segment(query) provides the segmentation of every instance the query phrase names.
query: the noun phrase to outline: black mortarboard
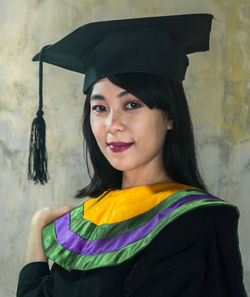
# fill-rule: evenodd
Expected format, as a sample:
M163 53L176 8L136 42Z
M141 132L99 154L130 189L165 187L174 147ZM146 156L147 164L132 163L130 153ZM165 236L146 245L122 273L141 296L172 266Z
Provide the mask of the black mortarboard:
M213 16L210 14L188 14L184 15L178 15L115 20L90 23L80 27L65 37L54 44L44 47L41 52L34 57L32 61L40 61L40 70L39 74L40 80L40 102L37 117L33 122L30 146L29 169L29 179L42 183L47 182L48 177L47 172L47 155L45 145L45 123L43 119L42 104L42 61L51 64L70 70L85 74L83 92L86 94L93 83L100 79L112 74L128 72L136 72L153 73L179 80L184 80L189 61L186 55L194 52L205 51L209 49L209 38Z

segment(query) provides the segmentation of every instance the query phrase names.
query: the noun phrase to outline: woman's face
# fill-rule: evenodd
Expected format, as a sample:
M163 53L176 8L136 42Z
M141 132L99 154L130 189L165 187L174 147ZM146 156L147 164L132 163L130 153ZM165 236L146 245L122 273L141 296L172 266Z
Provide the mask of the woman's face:
M125 171L148 167L157 162L162 164L162 154L164 141L167 130L172 128L172 121L168 120L166 114L162 111L158 109L149 109L146 104L138 98L112 83L107 78L103 78L95 83L93 89L90 102L90 121L92 130L100 149L105 157L114 168L121 171Z

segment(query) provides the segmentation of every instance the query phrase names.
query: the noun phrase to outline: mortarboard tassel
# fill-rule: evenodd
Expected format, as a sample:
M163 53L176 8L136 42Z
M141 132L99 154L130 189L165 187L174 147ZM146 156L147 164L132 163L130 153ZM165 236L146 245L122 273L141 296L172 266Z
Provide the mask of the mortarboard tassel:
M29 162L28 171L28 179L31 179L36 183L40 182L43 186L45 182L46 184L49 177L47 170L47 164L48 158L46 148L46 125L45 121L43 117L43 92L42 94L43 88L43 56L44 50L49 46L44 46L40 52L39 63L39 107L36 118L33 120L31 129L30 146Z

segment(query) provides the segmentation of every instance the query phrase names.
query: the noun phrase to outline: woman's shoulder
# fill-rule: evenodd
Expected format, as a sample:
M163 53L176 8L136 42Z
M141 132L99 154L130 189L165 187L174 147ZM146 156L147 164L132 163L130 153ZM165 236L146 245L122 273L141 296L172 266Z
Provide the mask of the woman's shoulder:
M201 255L205 253L213 243L216 243L218 248L220 244L222 251L226 246L227 244L234 243L234 246L237 246L238 221L239 215L237 208L228 205L212 205L208 207L196 207L184 213L170 223L165 225L162 229L138 256L138 267L144 267L147 269L157 263L166 259L175 259L188 256L195 251Z

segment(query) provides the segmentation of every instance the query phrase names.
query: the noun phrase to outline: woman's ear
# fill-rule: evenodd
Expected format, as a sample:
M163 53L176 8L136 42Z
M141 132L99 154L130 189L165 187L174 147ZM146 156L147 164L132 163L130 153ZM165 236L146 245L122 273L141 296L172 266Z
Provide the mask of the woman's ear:
M167 127L167 130L172 130L173 128L173 122L172 118L171 120L169 115L166 111L164 117L165 118L165 122Z
M172 130L173 128L173 120L168 120L167 123L167 130Z

